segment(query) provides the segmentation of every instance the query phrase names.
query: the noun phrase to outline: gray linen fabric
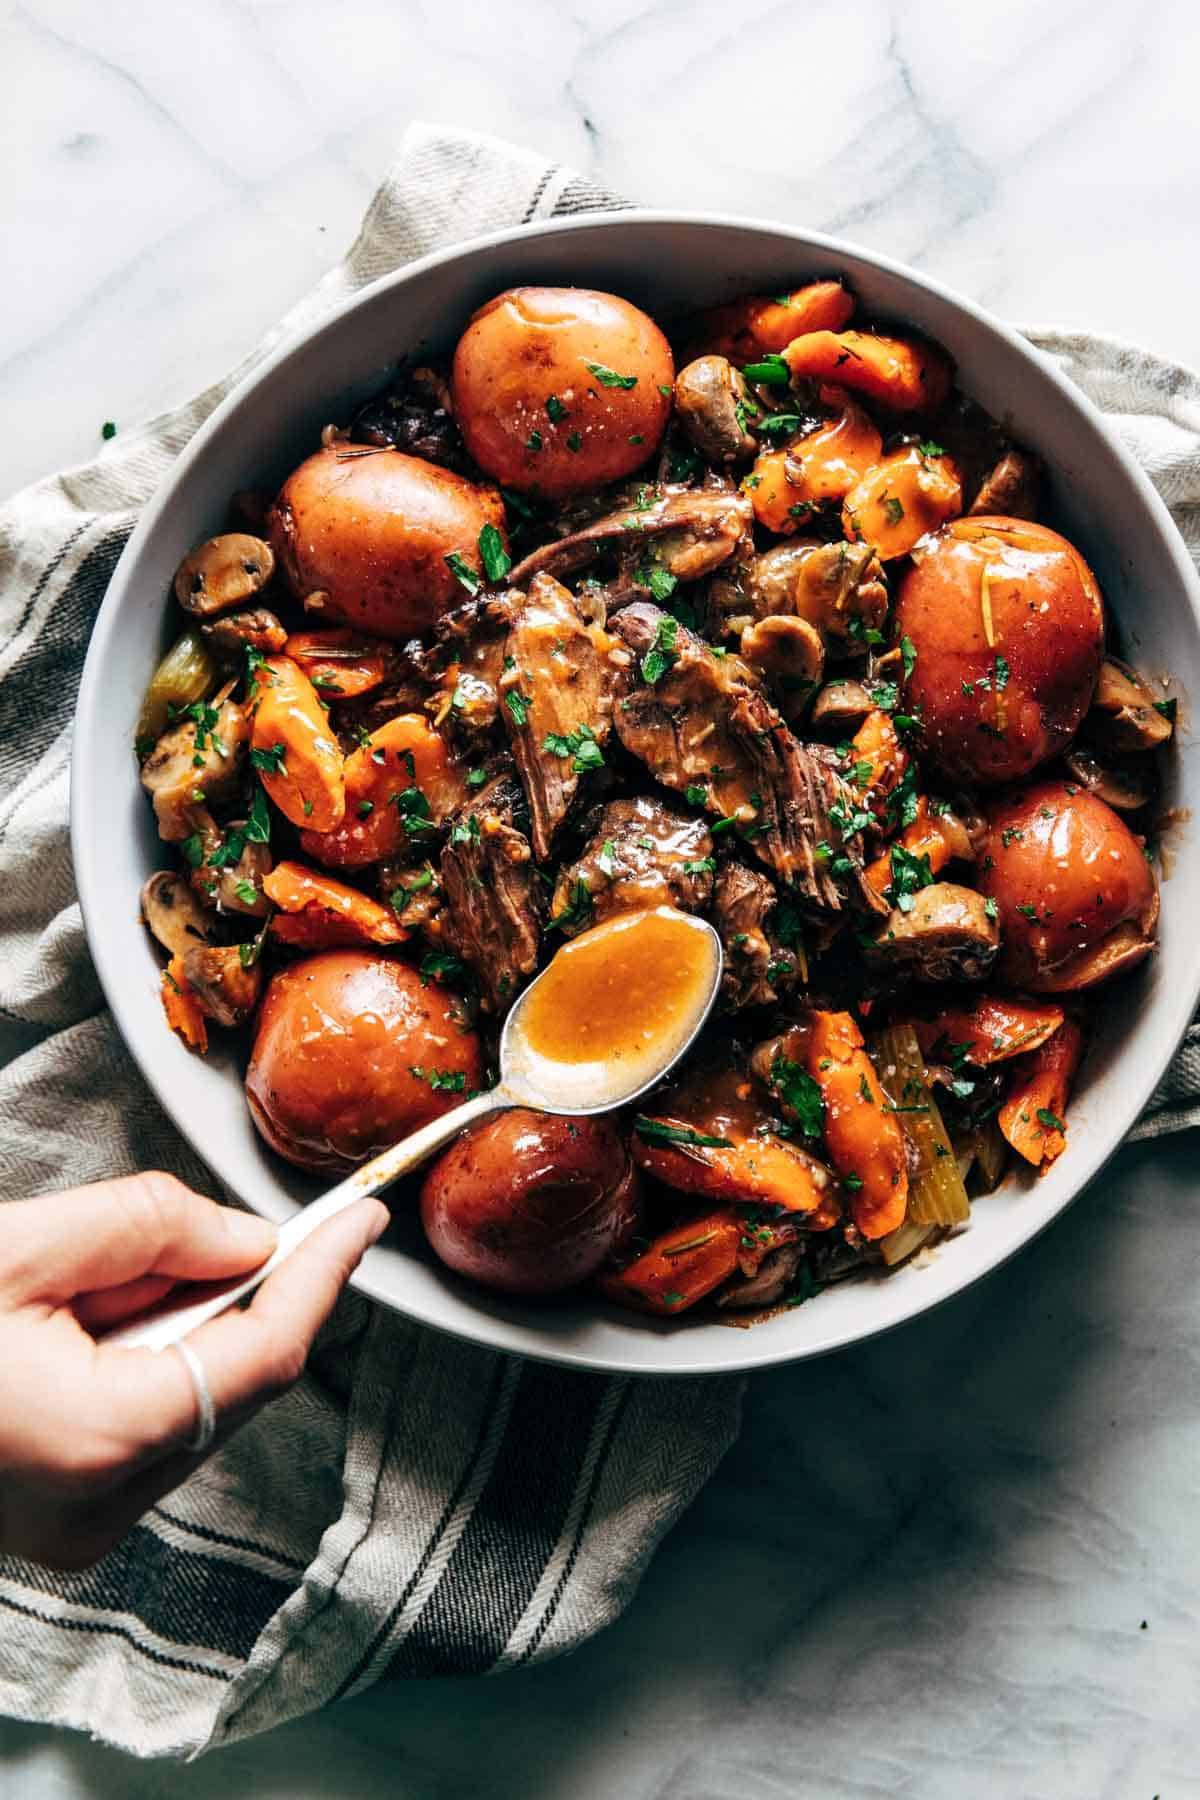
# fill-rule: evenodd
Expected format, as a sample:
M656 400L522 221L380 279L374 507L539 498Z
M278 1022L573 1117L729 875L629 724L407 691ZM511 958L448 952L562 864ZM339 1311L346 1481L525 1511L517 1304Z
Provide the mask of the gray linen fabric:
M627 1604L658 1541L703 1484L736 1434L741 1388L735 1380L661 1383L573 1375L477 1350L424 1331L346 1295L298 1387L237 1436L93 1571L64 1577L0 1557L0 1711L81 1728L140 1755L193 1754L273 1726L386 1676L494 1672L572 1649ZM36 484L0 512L0 1194L15 1197L150 1166L168 1167L203 1190L213 1182L154 1105L114 1030L86 953L66 842L68 767L75 690L94 614L135 517L191 434L258 357L363 284L444 243L499 227L621 204L568 170L475 134L414 127L347 257L238 370L187 405L119 438L95 463ZM1169 501L1194 553L1200 549L1200 384L1189 374L1118 343L1031 333L1114 419ZM1200 1122L1200 1034L1194 1030L1137 1134Z

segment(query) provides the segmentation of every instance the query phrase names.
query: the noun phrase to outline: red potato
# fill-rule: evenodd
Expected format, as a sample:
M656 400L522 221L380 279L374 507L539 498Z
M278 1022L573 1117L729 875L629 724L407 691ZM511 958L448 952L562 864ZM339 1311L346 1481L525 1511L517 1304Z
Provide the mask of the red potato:
M905 686L909 711L920 710L923 742L932 761L951 779L987 785L1020 779L1062 749L1079 725L1092 699L1103 656L1104 613L1099 586L1081 554L1065 539L1047 527L1020 520L972 517L955 520L914 549L913 565L900 584L894 625L897 637L909 637L917 659Z
M270 541L291 589L325 623L341 622L392 641L428 635L442 614L463 600L465 591L445 558L456 554L477 574L482 567L477 540L486 525L504 531L504 508L497 490L398 451L335 443L305 460L284 483L270 517Z
M610 1117L567 1118L516 1108L493 1117L458 1139L427 1172L421 1194L421 1217L431 1248L446 1265L490 1288L514 1294L544 1295L570 1288L594 1275L633 1230L637 1207L637 1178L628 1147Z
M581 493L635 472L656 452L670 416L675 369L670 346L654 321L625 299L587 289L524 287L503 292L475 313L459 341L453 359L452 386L455 414L468 449L480 468L507 487L556 499Z
M267 987L246 1079L246 1095L256 1127L272 1148L300 1167L341 1175L445 1111L481 1085L483 1069L478 1038L466 1025L455 997L436 983L425 985L414 967L367 950L340 949L305 958L278 972Z
M1089 987L1142 960L1153 947L1159 900L1154 875L1140 844L1118 813L1095 795L1062 780L1044 781L996 804L990 810L986 837L979 843L978 887L996 903L1003 942L999 970L1003 980L1036 992L1066 992Z

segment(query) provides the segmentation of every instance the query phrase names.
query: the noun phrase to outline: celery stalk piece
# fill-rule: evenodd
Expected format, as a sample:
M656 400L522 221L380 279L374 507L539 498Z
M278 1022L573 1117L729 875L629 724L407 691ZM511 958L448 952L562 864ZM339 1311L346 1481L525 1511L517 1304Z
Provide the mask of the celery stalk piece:
M868 1048L889 1102L917 1156L917 1172L910 1179L906 1224L951 1226L963 1223L970 1217L970 1205L951 1142L929 1086L925 1063L912 1025L901 1023L881 1029L868 1040Z

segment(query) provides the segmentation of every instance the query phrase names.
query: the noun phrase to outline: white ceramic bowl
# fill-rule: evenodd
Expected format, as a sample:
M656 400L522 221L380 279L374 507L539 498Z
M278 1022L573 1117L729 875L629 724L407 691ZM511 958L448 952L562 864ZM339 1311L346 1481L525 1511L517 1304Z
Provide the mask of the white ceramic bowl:
M945 346L958 365L961 387L1043 456L1051 474L1051 515L1095 567L1130 652L1147 672L1170 671L1182 696L1200 693L1200 584L1163 504L1091 406L1029 345L966 301L885 259L791 228L725 218L645 213L587 218L494 236L423 260L367 288L304 336L280 348L210 417L144 514L119 563L97 620L80 691L73 771L73 852L88 937L104 989L125 1039L162 1104L221 1181L251 1207L281 1222L318 1189L262 1146L242 1098L240 1055L218 1034L210 1057L197 1060L167 1031L159 1004L159 962L138 919L137 893L146 875L165 860L135 774L130 737L146 682L178 620L167 600L175 566L191 546L221 527L232 491L277 480L314 447L320 428L380 386L396 359L419 344L448 348L475 305L516 281L608 288L660 313L758 290L778 291L817 275L843 275L868 315L905 317ZM650 1373L730 1372L830 1351L910 1319L996 1267L1058 1215L1103 1165L1141 1111L1186 1028L1200 989L1200 952L1194 918L1200 886L1200 836L1182 833L1163 894L1161 948L1138 981L1126 985L1091 1050L1070 1113L1070 1148L1042 1180L1013 1179L975 1206L971 1226L928 1266L843 1284L796 1310L745 1331L708 1321L663 1324L609 1307L589 1295L553 1307L513 1303L462 1282L432 1260L412 1220L401 1220L364 1261L355 1284L370 1296L425 1324L511 1352L587 1367ZM1200 808L1197 745L1184 740L1172 762L1169 802Z

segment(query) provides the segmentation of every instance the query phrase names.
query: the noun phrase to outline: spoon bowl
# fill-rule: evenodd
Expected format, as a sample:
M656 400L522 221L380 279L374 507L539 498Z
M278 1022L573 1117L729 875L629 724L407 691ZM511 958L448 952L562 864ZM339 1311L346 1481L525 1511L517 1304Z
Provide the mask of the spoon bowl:
M174 1290L162 1305L106 1334L106 1342L128 1348L164 1349L247 1296L320 1225L360 1199L377 1194L429 1158L465 1128L490 1113L521 1106L568 1115L598 1114L629 1104L658 1082L685 1054L711 1013L723 971L722 941L708 922L666 906L619 915L585 932L562 947L511 1008L500 1039L500 1082L418 1129L370 1160L281 1228L275 1252L255 1273L227 1284L204 1284L202 1299L189 1286Z

